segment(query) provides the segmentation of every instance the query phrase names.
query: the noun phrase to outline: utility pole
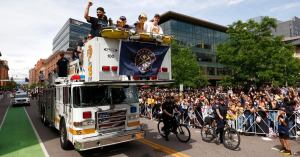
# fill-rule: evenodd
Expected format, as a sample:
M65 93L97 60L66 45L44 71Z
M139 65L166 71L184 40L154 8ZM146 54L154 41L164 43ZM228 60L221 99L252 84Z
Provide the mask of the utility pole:
M285 85L287 88L287 75L286 64L285 67Z

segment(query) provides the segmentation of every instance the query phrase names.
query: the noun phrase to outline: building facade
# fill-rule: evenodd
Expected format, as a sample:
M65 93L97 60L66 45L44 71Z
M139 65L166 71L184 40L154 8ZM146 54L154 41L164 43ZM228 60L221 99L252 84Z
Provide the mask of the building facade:
M7 61L3 60L0 60L0 87L8 85L7 84L8 79L9 81L8 71L9 69Z
M35 78L36 74L35 68L33 68L29 70L29 86L31 86L31 85L36 83L39 81L35 80L36 76Z
M223 65L219 63L216 54L216 49L217 45L223 42L228 38L226 33L227 27L216 24L206 21L174 12L170 11L161 15L160 25L165 33L163 34L173 35L177 41L186 45L192 49L193 53L195 53L197 57L199 63L208 77L210 81L220 80L226 72L226 70Z
M77 46L78 41L81 40L89 34L90 30L90 24L77 20L70 18L69 18L67 22L66 22L58 33L53 40L53 47L52 52L54 53L58 51L65 51L69 48L76 48Z
M285 22L279 21L278 20L277 25L276 29L273 29L272 32L273 35L278 36L291 37L300 36L300 18L299 18L295 16L294 18L288 21L283 21Z
M294 47L295 45L295 52L294 56L298 58L300 58L300 36L297 36L293 37L286 37L284 38L284 42L292 44Z

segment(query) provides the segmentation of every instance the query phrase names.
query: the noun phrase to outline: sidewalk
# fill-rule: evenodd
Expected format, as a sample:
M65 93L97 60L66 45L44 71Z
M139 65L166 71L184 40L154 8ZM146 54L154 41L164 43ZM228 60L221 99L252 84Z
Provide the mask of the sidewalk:
M2 128L0 128L0 156L3 157L16 157L20 156L25 157L33 157L31 156L39 157L43 157L44 155L40 145L32 127L25 112L25 111L24 107L10 107L7 114L3 124Z

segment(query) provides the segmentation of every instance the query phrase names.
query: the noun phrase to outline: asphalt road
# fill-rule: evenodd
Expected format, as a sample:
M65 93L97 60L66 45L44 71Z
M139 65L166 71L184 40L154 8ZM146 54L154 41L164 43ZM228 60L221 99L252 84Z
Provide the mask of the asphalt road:
M189 143L182 143L178 141L174 135L170 135L170 141L166 141L159 136L156 128L157 122L151 120L143 119L142 121L148 125L149 131L146 136L145 140L135 141L106 147L82 152L78 152L74 150L65 151L60 148L59 135L55 129L44 126L41 121L38 113L36 101L33 100L30 106L26 108L32 122L44 145L49 156L58 157L64 156L65 157L76 157L80 156L89 157L103 156L124 157L151 157L174 156L188 156L197 157L201 156L218 157L238 157L242 156L245 157L249 156L262 157L280 157L285 155L271 148L279 148L280 143L277 138L269 140L263 140L262 137L256 136L241 136L241 144L239 149L235 151L229 150L222 145L218 145L215 143L207 143L202 141L200 135L200 130L198 129L191 128L192 137ZM300 141L292 141L292 149L294 153L300 154ZM7 101L4 102L0 99L0 119L4 112Z

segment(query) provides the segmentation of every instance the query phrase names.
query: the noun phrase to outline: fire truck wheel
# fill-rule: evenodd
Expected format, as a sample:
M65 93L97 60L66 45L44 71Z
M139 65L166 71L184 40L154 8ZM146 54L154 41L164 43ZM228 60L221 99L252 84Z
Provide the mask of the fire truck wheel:
M62 117L62 119L60 123L60 142L61 146L64 150L68 150L73 149L73 147L71 143L68 139L67 137L67 133L65 121Z
M48 126L49 124L49 123L45 115L46 115L45 110L42 110L42 116L41 114L42 121L45 126Z

